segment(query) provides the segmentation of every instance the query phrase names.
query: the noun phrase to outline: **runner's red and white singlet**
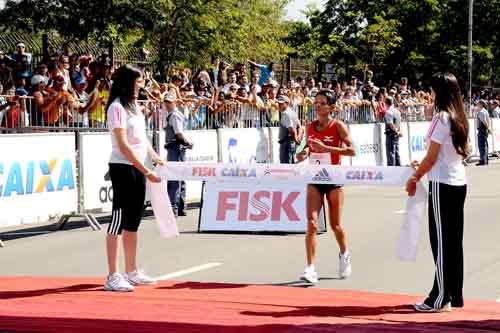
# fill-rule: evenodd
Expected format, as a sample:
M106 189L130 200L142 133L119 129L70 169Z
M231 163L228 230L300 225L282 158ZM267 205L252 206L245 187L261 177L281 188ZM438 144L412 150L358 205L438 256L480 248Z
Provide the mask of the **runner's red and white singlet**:
M342 141L338 133L337 126L337 121L333 120L326 129L320 132L316 130L316 126L318 125L318 121L314 121L308 128L308 139L318 139L328 146L335 147L342 147ZM330 155L331 163L329 164L336 165L341 165L341 154L331 152ZM313 153L317 153L310 146L310 160ZM319 161L318 161L318 164L325 164Z

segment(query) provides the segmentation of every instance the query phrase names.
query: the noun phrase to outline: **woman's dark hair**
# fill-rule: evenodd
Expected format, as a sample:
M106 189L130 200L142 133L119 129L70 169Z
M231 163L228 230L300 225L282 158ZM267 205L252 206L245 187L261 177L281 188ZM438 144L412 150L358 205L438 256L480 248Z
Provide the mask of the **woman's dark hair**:
M136 79L142 77L142 72L138 69L130 65L123 65L114 72L113 77L113 83L111 89L110 94L106 108L107 110L111 104L116 98L120 98L120 102L127 111L132 112L134 109L134 97L135 83Z
M322 89L317 93L316 97L319 96L324 96L327 100L327 104L330 105L337 103L336 102L336 98L332 91L326 89Z
M435 94L435 108L439 111L444 111L449 114L452 140L453 145L457 152L465 158L469 155L468 142L468 138L469 126L464 109L460 88L458 81L454 75L450 73L437 73L432 77L431 86Z

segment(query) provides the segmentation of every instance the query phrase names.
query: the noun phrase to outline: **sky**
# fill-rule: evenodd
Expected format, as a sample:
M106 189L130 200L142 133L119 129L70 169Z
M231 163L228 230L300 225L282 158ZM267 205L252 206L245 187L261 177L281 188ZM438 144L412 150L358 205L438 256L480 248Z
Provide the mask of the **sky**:
M308 5L314 3L321 7L321 4L325 1L321 0L291 0L288 6L287 7L287 17L288 19L305 21L306 20L305 16L300 12L306 10Z

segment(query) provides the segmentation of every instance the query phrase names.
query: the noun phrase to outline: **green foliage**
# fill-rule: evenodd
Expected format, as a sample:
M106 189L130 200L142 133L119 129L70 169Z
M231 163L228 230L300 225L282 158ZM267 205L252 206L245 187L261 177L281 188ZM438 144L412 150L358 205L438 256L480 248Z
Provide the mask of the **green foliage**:
M164 73L174 64L181 63L191 66L198 66L209 63L213 57L219 57L229 61L245 61L250 58L258 61L281 60L292 50L285 41L288 34L288 23L284 21L284 8L289 0L253 0L249 1L229 0L114 0L110 1L88 0L84 2L75 0L22 0L8 2L5 9L0 12L0 30L7 31L15 29L27 32L38 32L55 31L69 40L94 39L104 44L112 42L130 44L158 49L159 53L159 64Z
M309 12L310 25L298 31L292 29L291 33L297 35L302 44L292 46L300 55L312 57L317 61L329 60L339 65L346 64L352 69L365 69L370 66L381 76L391 79L399 76L418 77L422 74L427 77L437 70L449 70L457 74L461 80L465 80L467 64L466 48L467 42L468 1L460 0L330 0L325 3L323 12ZM482 84L500 83L500 0L475 0L474 13L474 68L473 77L475 82ZM303 31L308 31L308 40L303 41Z

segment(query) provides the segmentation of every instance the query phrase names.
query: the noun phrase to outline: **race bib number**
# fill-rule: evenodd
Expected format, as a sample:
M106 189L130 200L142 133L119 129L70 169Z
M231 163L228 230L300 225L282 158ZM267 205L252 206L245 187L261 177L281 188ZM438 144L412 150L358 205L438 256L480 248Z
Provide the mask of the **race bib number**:
M309 164L318 165L331 165L331 154L329 153L310 153L309 160Z

